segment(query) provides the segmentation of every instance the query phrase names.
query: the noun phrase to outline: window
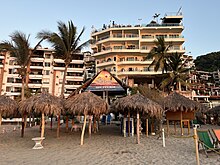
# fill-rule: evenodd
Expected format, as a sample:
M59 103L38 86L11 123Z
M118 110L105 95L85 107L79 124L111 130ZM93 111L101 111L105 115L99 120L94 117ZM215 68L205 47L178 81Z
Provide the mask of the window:
M48 59L50 59L51 54L50 56L50 54L45 54L45 58Z
M45 67L50 67L50 63L49 62L45 62Z
M49 79L44 79L43 82L43 84L49 84L50 79L49 81Z
M49 88L42 88L42 92L49 92Z
M11 60L9 61L9 65L13 65L13 62L15 61Z
M134 61L134 57L127 57L127 61Z
M116 61L116 59L118 58L114 57L114 61Z
M14 78L8 78L7 81L9 83L13 83L14 82Z
M11 92L11 87L6 87L6 92Z
M45 73L45 75L50 75L50 70L46 70Z

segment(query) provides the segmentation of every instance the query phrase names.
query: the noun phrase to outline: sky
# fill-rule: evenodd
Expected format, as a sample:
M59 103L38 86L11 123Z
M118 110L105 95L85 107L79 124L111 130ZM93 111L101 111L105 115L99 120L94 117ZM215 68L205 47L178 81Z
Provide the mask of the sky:
M77 31L80 32L84 26L86 29L81 39L82 42L90 39L92 27L99 29L105 24L109 24L111 20L118 24L147 24L152 20L155 13L159 13L162 18L166 12L176 12L181 8L184 17L183 21L184 29L183 33L185 40L184 46L186 50L186 54L190 54L195 58L200 55L203 55L211 52L220 51L220 11L219 13L220 0L61 0L5 0L0 0L0 41L6 40L10 40L9 35L18 30L30 35L30 42L32 47L39 41L35 38L37 33L42 30L49 30L53 32L57 32L57 21L62 21L66 23L71 19L77 27ZM47 42L43 42L41 47L50 47Z

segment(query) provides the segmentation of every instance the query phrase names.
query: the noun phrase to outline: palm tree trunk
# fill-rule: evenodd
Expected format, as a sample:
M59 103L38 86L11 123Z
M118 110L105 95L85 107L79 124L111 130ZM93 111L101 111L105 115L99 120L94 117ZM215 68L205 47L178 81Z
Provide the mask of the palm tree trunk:
M24 99L24 89L25 81L23 76L22 79L22 84L21 97L21 101L25 100Z
M26 75L25 84L27 89L28 89L28 85L29 79L30 70L31 60L29 60L27 67Z
M62 86L61 91L61 97L65 98L64 97L64 90L66 79L67 69L69 64L66 64L65 67L63 78Z

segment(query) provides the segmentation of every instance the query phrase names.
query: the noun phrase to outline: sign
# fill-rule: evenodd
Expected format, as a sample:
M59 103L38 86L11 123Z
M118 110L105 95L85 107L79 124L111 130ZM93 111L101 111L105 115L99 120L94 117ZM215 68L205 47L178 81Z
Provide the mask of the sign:
M86 91L124 91L123 87L119 84L113 76L107 71L101 71L98 75L87 88Z

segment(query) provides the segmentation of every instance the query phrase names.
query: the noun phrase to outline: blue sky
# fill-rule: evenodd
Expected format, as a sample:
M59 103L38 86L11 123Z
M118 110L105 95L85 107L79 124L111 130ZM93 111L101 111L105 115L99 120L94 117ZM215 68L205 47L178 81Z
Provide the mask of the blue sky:
M44 29L53 31L57 31L57 21L61 20L61 21L66 22L69 20L73 20L74 24L78 27L78 33L84 25L86 29L81 41L87 41L90 37L91 27L101 28L103 24L108 24L112 19L118 24L131 24L133 25L142 23L145 24L150 22L154 13L160 13L162 17L166 12L177 12L181 6L184 17L183 23L185 28L183 34L186 41L184 45L187 53L190 52L194 57L215 51L220 51L220 41L218 41L220 37L220 11L219 13L220 0L140 0L79 0L81 1L73 0L38 0L34 1L30 0L0 0L0 7L1 5L0 13L1 17L0 18L0 41L5 40L9 40L9 36L14 30L19 30L27 34L31 34L31 45L34 46L38 40L34 38L38 32ZM41 45L45 47L49 45L45 42ZM140 21L137 19L143 19Z

